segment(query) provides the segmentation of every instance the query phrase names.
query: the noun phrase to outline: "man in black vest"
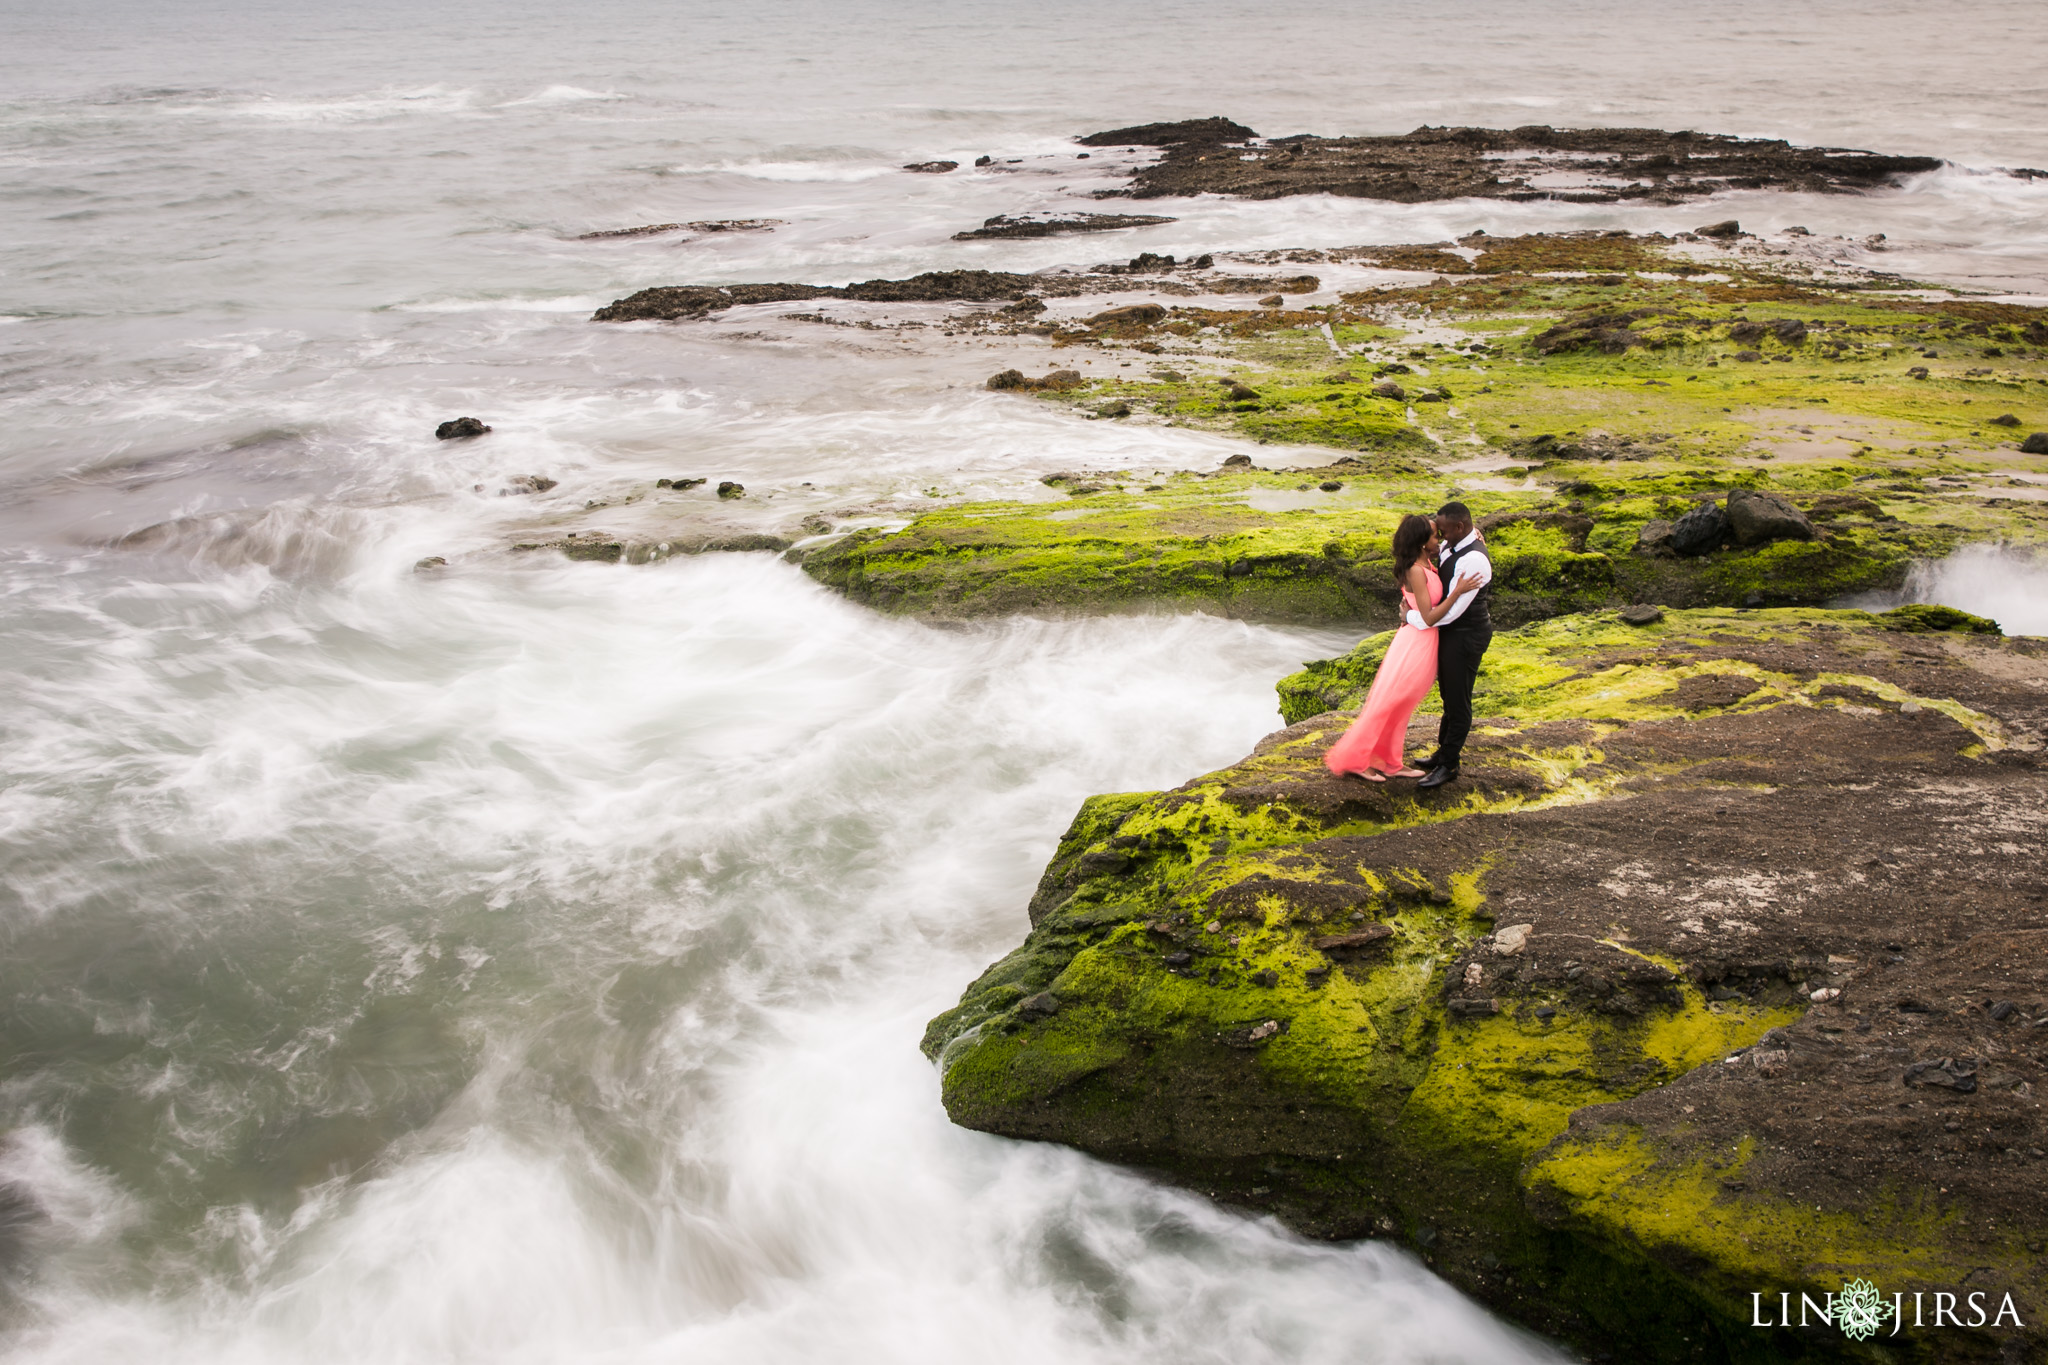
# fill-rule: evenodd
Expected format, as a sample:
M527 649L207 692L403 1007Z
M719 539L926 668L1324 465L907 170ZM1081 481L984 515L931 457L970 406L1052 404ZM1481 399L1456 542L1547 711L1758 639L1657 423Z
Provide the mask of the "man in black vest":
M1433 789L1458 779L1462 749L1472 725L1472 697L1477 674L1493 634L1489 609L1493 571L1467 506L1454 500L1442 507L1434 521L1441 544L1437 568L1442 583L1451 584L1460 575L1478 575L1482 586L1460 599L1436 625L1438 636L1438 684L1443 710L1436 755L1422 765L1427 770L1417 788Z

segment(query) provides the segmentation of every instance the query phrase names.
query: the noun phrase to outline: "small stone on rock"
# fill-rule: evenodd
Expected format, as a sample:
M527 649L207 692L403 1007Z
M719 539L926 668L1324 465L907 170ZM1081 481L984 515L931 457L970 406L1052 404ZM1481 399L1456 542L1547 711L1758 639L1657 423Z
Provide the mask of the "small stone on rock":
M1637 604L1624 608L1620 613L1620 619L1625 623L1635 626L1645 626L1662 620L1664 613L1660 607L1647 604Z

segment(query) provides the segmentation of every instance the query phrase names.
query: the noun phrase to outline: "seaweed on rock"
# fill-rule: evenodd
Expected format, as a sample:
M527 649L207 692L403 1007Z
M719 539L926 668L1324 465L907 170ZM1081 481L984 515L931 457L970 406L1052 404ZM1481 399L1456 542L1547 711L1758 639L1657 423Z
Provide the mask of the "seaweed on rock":
M1986 818L2041 827L2048 789L2037 760L2048 666L2036 647L1958 628L1931 638L1861 612L1679 611L1639 626L1608 613L1555 619L1500 636L1491 655L1465 782L1436 794L1332 778L1319 759L1348 717L1330 709L1365 656L1311 668L1282 684L1291 723L1238 764L1167 791L1091 799L1062 841L1033 902L1031 934L928 1030L950 1115L970 1128L1082 1146L1326 1236L1398 1236L1467 1290L1532 1326L1642 1358L1786 1359L1839 1353L1825 1340L1747 1330L1748 1292L1832 1292L1850 1274L1902 1291L1994 1282L2030 1294L2044 1266L2025 1240L2048 1219L2048 1181L2036 1163L1963 1160L1952 1114L2006 1146L2043 1140L2031 1089L2042 1061L1998 1038L2048 1008L2042 877L2020 843L1988 849L1977 836ZM1998 1059L1999 1088L1960 1090L1952 1072L1906 1066L1935 1054ZM1943 1163L1939 1195L1922 1180L1925 1142Z

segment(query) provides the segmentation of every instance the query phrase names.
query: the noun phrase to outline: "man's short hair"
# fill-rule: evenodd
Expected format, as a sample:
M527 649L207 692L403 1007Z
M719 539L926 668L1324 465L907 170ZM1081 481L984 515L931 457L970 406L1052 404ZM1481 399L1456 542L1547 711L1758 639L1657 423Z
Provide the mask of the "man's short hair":
M1469 508L1463 503L1459 501L1451 501L1441 507L1437 515L1442 518L1463 522L1472 520Z

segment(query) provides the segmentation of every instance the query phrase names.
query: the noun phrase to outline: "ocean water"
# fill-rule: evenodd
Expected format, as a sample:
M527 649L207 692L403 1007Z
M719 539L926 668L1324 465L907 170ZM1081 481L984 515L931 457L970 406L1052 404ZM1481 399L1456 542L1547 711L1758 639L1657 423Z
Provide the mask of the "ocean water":
M1028 489L1049 468L1214 464L1219 437L1076 422L980 391L987 360L827 337L803 346L715 327L595 327L591 308L649 283L790 279L827 283L955 266L1020 269L1154 251L1382 242L1563 227L1683 228L1718 217L1889 241L1868 263L2029 297L2048 293L2047 185L1993 173L2048 162L2036 8L1998 0L1950 15L1902 4L1476 3L1447 12L1384 4L601 3L595 5L14 2L0 10L0 816L0 1355L19 1361L1232 1361L1493 1362L1558 1358L1383 1245L1316 1245L1076 1154L952 1129L916 1043L924 1021L1021 936L1029 887L1083 795L1164 786L1237 757L1276 723L1272 679L1350 639L1194 617L932 628L851 608L769 556L715 556L638 569L479 557L534 515L496 487L538 471L595 500L665 473L734 478L775 494L732 514L767 521L917 492ZM1150 206L1180 221L1110 239L953 243L950 234L997 212L1091 207L1115 159L1076 160L1071 135L1124 123L1215 112L1270 132L1400 131L1424 122L1676 125L1942 156L1954 164L1882 197L1734 196L1689 208L1183 200ZM2039 593L2006 561L1933 568L1914 591L2038 624ZM774 232L577 242L590 230L727 217L783 219ZM430 439L436 421L474 411L497 431L454 449ZM1001 169L909 177L905 161L984 155Z

